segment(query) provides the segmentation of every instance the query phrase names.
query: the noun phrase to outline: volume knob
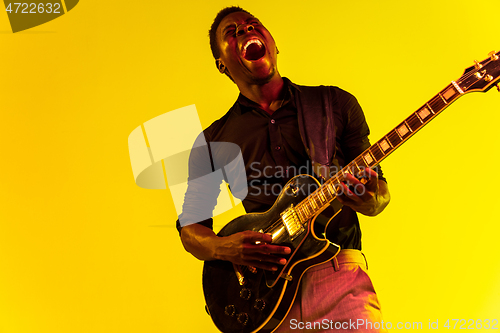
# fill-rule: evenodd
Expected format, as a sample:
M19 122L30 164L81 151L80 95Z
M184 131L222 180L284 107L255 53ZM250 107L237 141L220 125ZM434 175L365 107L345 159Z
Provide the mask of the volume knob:
M254 304L254 308L258 310L259 311L263 311L266 305L265 301L261 299L256 299Z
M240 292L240 296L242 299L249 300L251 296L251 290L247 288L243 288Z
M240 313L237 318L237 321L244 326L248 324L249 318L248 314L246 313Z
M234 316L236 312L236 309L234 305L228 305L225 307L225 311L224 311L227 316Z

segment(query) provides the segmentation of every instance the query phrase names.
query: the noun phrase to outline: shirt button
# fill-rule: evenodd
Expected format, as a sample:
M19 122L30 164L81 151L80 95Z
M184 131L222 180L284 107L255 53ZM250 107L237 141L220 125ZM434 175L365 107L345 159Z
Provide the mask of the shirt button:
M280 146L276 146L275 148L276 150L280 150L282 148Z
M275 120L273 119L272 118L270 122L272 123L270 124L275 124Z

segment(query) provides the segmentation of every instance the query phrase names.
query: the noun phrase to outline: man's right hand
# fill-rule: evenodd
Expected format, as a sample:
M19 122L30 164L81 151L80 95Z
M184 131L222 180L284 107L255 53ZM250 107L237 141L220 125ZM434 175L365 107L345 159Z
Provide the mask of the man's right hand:
M287 264L284 255L292 253L289 247L271 244L272 240L271 235L252 231L245 231L224 237L218 237L211 229L199 224L192 224L182 228L181 233L181 239L185 249L197 258L201 260L226 260L238 265L244 265L269 270L277 270L279 265Z
M273 245L271 235L252 231L245 231L224 237L219 237L219 242L215 254L216 259L226 260L239 265L244 265L274 271L278 269L278 265L282 265L286 264L286 259L281 255L286 255L291 253L291 249L285 246Z

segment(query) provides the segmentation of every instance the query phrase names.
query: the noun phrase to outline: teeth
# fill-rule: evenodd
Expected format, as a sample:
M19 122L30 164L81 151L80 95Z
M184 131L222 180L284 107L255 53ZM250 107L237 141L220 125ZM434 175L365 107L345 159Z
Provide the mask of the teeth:
M262 46L262 42L260 40L256 39L252 39L248 41L247 41L243 47L244 52L246 52L247 49L249 45L256 43L257 44L260 46Z

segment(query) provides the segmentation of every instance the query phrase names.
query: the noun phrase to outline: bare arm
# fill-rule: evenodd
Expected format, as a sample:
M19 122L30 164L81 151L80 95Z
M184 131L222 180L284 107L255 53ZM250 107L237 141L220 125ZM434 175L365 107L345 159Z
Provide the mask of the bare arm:
M277 270L278 264L282 265L287 262L281 255L291 253L290 248L271 244L272 240L271 235L250 231L241 232L225 237L218 237L211 229L199 224L192 224L182 228L181 233L181 239L185 249L198 259L203 260L225 260L240 265L245 265L268 270Z

